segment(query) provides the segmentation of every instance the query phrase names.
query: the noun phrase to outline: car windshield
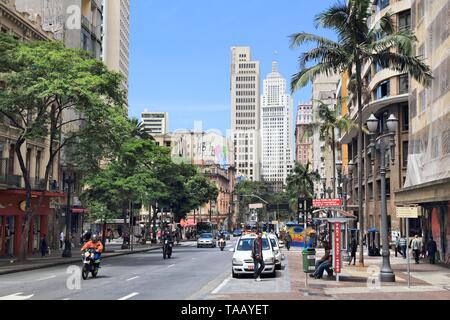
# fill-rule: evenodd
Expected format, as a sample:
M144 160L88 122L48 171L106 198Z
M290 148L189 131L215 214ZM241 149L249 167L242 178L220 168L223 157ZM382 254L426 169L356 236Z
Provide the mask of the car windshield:
M238 244L237 249L239 251L251 251L252 249L252 244L255 238L247 238L245 239L241 239ZM270 249L268 240L265 238L262 239L263 246L263 250L268 250Z
M200 235L200 238L212 238L212 234L208 233L204 233Z
M276 248L277 246L276 240L272 238L271 237L271 241L272 247Z

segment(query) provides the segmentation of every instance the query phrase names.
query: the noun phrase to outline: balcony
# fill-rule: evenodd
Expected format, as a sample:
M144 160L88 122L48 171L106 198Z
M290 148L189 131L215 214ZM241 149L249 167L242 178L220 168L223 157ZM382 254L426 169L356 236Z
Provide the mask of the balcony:
M90 21L86 16L82 15L81 18L81 22L82 26L86 28L89 32L92 32L92 25Z

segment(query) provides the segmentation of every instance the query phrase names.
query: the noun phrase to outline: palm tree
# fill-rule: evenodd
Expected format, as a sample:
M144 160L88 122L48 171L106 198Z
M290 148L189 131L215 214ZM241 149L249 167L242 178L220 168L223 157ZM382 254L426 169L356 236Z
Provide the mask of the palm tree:
M291 174L287 178L287 191L290 195L290 203L291 207L298 208L298 197L310 198L310 199L314 198L314 182L320 181L320 176L317 170L312 172L311 165L309 162L306 165L296 162Z
M373 27L369 27L369 19L371 15L372 0L349 0L344 3L340 2L333 5L328 9L316 16L315 21L317 27L329 28L337 32L338 42L317 35L302 32L291 35L291 47L296 48L305 43L311 42L316 45L309 51L302 54L299 59L301 70L292 77L291 88L292 92L304 86L320 74L331 75L345 72L356 79L356 92L358 104L358 159L362 159L363 139L362 98L362 68L366 63L377 64L385 68L409 74L420 83L428 86L432 78L430 67L425 64L421 57L413 56L413 45L417 40L409 30L396 31L393 23L392 16L389 12L382 16L379 21ZM362 185L363 166L358 164L358 186L359 222L361 227L363 226ZM360 232L359 246L360 250L359 264L364 265L362 240L364 232ZM311 61L316 64L310 65Z
M342 132L347 132L353 128L357 127L357 124L347 116L341 116L339 112L339 106L342 101L343 100L339 100L337 106L331 106L319 100L318 99L318 104L319 102L317 113L318 113L318 117L321 121L319 125L320 137L321 140L326 142L330 148L332 153L333 175L333 194L336 198L336 168L335 170L336 162L336 136L335 138L336 128Z

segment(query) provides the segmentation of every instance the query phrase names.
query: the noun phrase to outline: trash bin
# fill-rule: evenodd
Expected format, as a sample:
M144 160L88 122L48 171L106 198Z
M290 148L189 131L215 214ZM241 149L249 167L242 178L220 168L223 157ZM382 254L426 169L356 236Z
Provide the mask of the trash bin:
M303 269L305 273L314 273L315 269L315 262L316 252L314 248L308 248L302 251L303 261Z

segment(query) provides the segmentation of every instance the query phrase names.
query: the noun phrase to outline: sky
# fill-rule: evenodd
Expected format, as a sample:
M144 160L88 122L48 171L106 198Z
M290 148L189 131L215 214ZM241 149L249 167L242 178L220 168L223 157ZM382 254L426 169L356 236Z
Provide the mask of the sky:
M224 133L230 128L231 115L230 88L230 80L231 46L251 46L252 60L258 60L261 64L261 84L271 69L272 60L278 60L279 71L290 83L290 78L298 69L298 58L308 47L289 49L289 35L301 31L314 33L333 38L333 34L330 30L316 29L314 25L314 16L333 4L335 0L185 0L131 0L130 61L129 116L139 118L145 107L150 111L168 111L170 131L183 128L192 129L195 121L203 121L203 130L218 129ZM311 85L297 92L294 96L294 107L303 102L309 101L311 96Z

